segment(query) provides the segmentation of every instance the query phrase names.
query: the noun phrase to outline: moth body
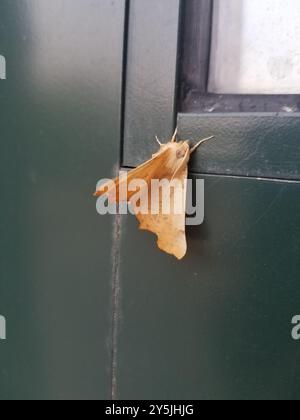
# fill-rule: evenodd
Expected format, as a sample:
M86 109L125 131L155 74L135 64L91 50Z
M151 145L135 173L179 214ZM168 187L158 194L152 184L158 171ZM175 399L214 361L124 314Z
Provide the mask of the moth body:
M187 249L187 244L185 230L186 188L187 188L188 166L191 154L203 143L211 138L202 140L191 149L189 141L182 141L176 142L177 129L170 142L163 144L156 138L160 146L158 152L152 156L150 160L129 172L126 178L125 193L120 200L120 190L124 189L124 179L118 178L113 182L103 185L96 191L95 196L98 197L104 195L117 202L126 201L132 205L135 214L140 223L140 229L149 231L157 235L157 243L159 248L163 251L174 256L178 259L182 259L186 255ZM130 190L129 184L138 180L143 180L142 186L138 191ZM166 201L169 206L166 211ZM141 209L141 200L144 204ZM167 183L169 188L164 188ZM155 185L153 181L159 181ZM113 189L115 194L111 195Z

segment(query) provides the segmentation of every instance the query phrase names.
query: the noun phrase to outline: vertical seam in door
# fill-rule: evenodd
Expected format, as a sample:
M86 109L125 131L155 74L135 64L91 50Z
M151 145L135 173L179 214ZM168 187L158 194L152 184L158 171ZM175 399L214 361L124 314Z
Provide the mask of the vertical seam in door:
M122 219L120 214L115 216L113 232L112 259L112 329L112 343L111 366L111 400L117 400L117 368L118 346L119 307L120 301L120 256L121 234L121 225ZM128 44L129 19L130 9L130 0L125 0L123 43L122 83L120 119L120 143L119 170L123 164L124 149L125 117L126 95L127 64Z
M111 381L111 399L116 401L117 397L117 367L118 345L118 333L119 319L120 285L120 253L121 231L121 224L122 220L121 215L115 215L115 220L113 232L113 239L112 258L113 262L112 273L112 297L113 301L112 306L112 337L111 374L112 376Z

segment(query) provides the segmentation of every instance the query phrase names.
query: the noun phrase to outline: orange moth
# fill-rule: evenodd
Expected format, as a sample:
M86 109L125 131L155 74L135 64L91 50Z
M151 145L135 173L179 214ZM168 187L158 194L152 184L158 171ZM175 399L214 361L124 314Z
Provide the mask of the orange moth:
M172 138L168 143L162 144L156 136L156 139L160 147L158 152L148 161L127 173L126 178L120 177L101 186L95 193L94 197L106 196L110 201L115 203L128 202L140 223L140 229L149 231L157 235L159 248L163 251L174 256L180 260L186 255L187 245L185 229L188 164L192 153L205 142L213 138L213 136L202 140L192 147L187 140L177 142L177 128ZM161 181L168 181L170 186L166 189L162 187ZM132 183L139 187L133 188L129 187ZM164 206L164 202L168 202L169 206ZM137 180L142 181L137 184Z

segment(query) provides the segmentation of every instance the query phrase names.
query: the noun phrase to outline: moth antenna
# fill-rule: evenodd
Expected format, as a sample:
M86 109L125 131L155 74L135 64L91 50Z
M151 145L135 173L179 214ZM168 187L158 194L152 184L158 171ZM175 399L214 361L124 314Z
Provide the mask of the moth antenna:
M159 139L157 135L156 134L155 138L158 144L161 146L163 145Z
M178 127L176 127L174 134L171 141L172 143L176 142L176 140L178 132Z
M216 137L214 136L210 136L212 137L209 137L198 142L195 146L191 148L190 152L191 154L195 152L202 144Z

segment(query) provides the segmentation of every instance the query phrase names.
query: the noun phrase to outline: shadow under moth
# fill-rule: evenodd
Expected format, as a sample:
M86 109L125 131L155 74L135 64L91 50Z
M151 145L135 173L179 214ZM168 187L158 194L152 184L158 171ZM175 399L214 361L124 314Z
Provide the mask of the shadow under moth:
M140 223L140 229L152 232L158 236L157 245L163 251L174 256L180 260L187 254L187 245L185 229L188 165L191 155L205 142L213 138L213 136L200 141L194 146L190 146L189 140L177 142L177 128L172 138L168 143L162 144L156 136L159 147L159 151L149 160L131 171L124 177L119 177L100 186L94 194L95 197L106 196L111 203L118 203L127 202ZM163 187L168 183L168 188Z

